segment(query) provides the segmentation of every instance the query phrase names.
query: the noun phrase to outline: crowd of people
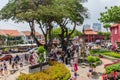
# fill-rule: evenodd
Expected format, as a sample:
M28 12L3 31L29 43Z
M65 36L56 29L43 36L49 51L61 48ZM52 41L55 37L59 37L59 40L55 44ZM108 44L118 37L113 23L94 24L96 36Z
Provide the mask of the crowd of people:
M23 64L25 59L25 55L23 56L17 55L13 57L12 57L7 61L5 60L0 62L0 77L1 75L0 79L3 75L4 76L12 73L9 72L12 70L18 70L23 67ZM24 59L23 60L23 58L24 58Z
M70 45L69 45L67 49L62 51L57 45L53 45L51 50L49 54L49 57L51 61L58 61L66 64L66 65L70 64L71 68L72 69L70 70L74 72L74 76L71 77L71 80L77 80L78 72L78 68L79 70L78 65L78 57L82 56L82 46L84 45L78 42L76 42L74 43ZM33 51L28 58L25 53L24 56L20 57L22 56L17 55L12 58L10 58L8 62L4 61L0 63L0 74L1 76L5 74L8 74L8 66L10 66L12 70L13 69L18 69L19 67L23 67L23 62L25 61L30 62L31 65L37 64L38 55L36 53L35 55ZM87 45L83 46L85 47L85 51L86 55L89 55L89 51L91 48L91 47ZM92 75L93 69L91 65L89 68L88 74L87 72L88 77L91 77Z
M57 46L53 45L49 56L50 58L50 60L54 61L52 60L56 61L56 60L60 62L67 64L66 65L70 64L71 68L71 72L72 70L74 72L74 76L71 77L71 80L77 80L78 72L77 74L78 68L78 57L81 56L81 44L80 44L77 42L71 45L68 46L70 47L66 48L68 49L64 51L60 50Z

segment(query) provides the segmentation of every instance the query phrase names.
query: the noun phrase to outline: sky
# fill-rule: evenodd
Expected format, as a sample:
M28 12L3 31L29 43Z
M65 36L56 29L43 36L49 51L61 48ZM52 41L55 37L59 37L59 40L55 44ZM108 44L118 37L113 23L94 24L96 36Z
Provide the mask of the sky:
M88 0L88 2L86 2L83 4L87 9L88 7L88 11L90 14L89 13L90 17L89 19L85 19L84 24L88 24L92 25L94 23L100 23L98 20L99 16L100 18L100 13L105 11L105 7L109 7L108 8L112 6L119 5L120 4L120 0ZM19 23L14 23L14 22L10 20L6 22L4 21L0 21L0 29L16 29L20 31L30 30L29 25L26 23L21 23L17 24ZM8 3L8 0L0 0L0 9ZM80 26L78 26L77 28L80 32L82 29L82 25ZM37 24L36 27L36 31L40 32L41 33L40 29L39 31Z

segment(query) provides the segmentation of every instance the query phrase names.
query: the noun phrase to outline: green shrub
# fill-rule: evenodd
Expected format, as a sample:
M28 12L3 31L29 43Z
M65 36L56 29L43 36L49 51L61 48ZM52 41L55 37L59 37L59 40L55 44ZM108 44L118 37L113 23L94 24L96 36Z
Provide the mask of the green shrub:
M110 73L111 73L115 71L120 71L120 63L118 64L114 64L106 67L105 69L107 74Z
M88 62L92 62L91 63L95 62L100 61L100 58L95 56L88 56L87 58Z
M88 62L92 63L96 61L96 60L94 56L88 56L87 58Z
M120 54L113 52L104 52L106 53L102 53L105 55L117 58L120 58Z
M54 63L50 63L53 65L51 66L42 72L39 72L31 74L25 75L27 74L21 74L18 78L18 80L68 80L69 79L71 75L70 76L70 71L68 70L64 64L56 62L52 62Z
M92 65L95 69L97 65L96 64L96 63L93 63Z
M41 46L39 47L38 48L38 53L44 53L46 51L44 47L45 46Z
M87 59L89 63L90 61L90 65L91 63L93 67L97 67L96 66L101 64L101 61L99 57L93 56L88 56Z
M96 65L100 65L101 63L101 61L97 61L96 64Z
M111 52L111 51L104 49L93 49L89 51L91 52L89 53L94 54L101 54L107 52Z
M95 61L100 61L100 58L99 57L95 57Z
M94 54L101 54L113 57L118 58L120 58L120 54L119 54L115 52L110 51L105 49L93 49L89 51L91 52L89 53Z
M93 54L97 54L100 49L94 49L90 50L90 53Z

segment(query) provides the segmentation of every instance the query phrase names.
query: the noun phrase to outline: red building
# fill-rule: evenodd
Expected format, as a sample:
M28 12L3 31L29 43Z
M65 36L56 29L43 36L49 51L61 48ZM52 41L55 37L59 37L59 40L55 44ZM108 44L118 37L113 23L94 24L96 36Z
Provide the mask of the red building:
M110 29L111 33L111 41L113 46L117 46L117 43L120 43L120 24L116 24L112 25Z
M98 35L98 32L96 32L91 29L86 29L84 33L85 33L85 41L88 42L96 42L96 40L100 40L100 41L104 39L104 38L102 35Z

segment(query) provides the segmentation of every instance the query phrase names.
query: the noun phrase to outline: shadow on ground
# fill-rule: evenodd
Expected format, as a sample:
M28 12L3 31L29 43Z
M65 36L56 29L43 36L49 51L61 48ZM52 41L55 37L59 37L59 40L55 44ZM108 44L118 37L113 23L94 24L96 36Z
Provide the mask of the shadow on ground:
M92 79L99 79L102 75L104 73L99 72L97 73L95 72L92 77Z

